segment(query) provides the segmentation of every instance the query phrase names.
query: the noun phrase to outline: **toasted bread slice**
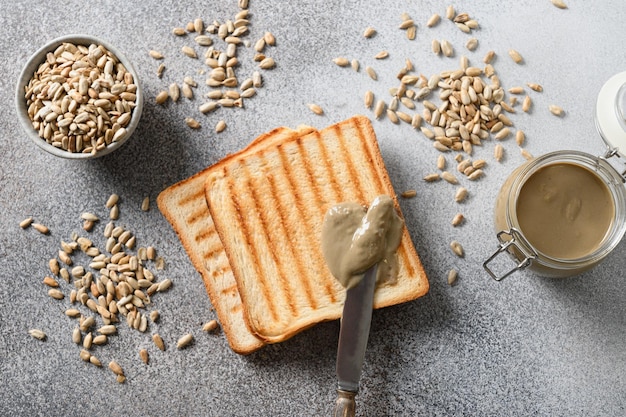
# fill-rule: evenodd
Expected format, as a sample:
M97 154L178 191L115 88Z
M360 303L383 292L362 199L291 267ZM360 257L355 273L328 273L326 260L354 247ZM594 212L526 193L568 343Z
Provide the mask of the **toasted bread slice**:
M205 199L204 186L207 176L214 170L212 166L194 175L169 187L160 193L157 199L159 209L175 230L194 266L202 276L205 286L229 344L234 351L241 354L248 354L263 346L264 342L249 330L244 320L242 304L234 277L219 237L216 231ZM298 132L284 127L280 127L258 137L239 154L253 152L259 147L305 132L310 132L313 128L301 127Z
M230 157L216 164L207 177L206 194L210 212L231 266L243 304L248 327L265 342L272 343L283 341L300 331L321 321L336 319L341 317L345 291L328 270L321 252L320 241L321 228L325 212L337 202L354 201L367 206L378 194L392 195L399 213L399 206L381 155L372 126L366 117L358 116L324 129L264 146L256 151ZM399 251L399 274L395 283L377 286L373 305L378 308L413 300L428 292L428 279L405 226Z

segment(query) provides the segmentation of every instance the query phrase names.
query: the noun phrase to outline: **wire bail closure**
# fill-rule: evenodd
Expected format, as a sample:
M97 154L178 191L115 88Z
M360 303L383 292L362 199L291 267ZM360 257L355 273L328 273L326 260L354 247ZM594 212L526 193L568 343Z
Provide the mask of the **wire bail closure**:
M528 251L524 247L530 247L528 243L521 233L516 228L512 228L508 231L500 231L497 235L500 244L497 250L483 263L483 267L495 281L500 281L517 271L525 268L531 265L532 261L537 258L537 253L533 250ZM517 259L516 255L510 251L510 248L516 248L524 257L524 259L503 275L499 276L490 269L488 265L490 263L499 255L505 251ZM507 240L503 239L503 235L507 235L511 238ZM517 242L522 242L522 245L521 245Z

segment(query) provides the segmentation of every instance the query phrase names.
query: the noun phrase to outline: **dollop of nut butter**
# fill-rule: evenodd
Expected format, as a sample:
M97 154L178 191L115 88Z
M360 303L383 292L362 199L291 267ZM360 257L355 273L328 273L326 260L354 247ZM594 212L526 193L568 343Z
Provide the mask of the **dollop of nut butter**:
M539 251L548 256L561 259L575 259L583 257L591 253L599 247L612 224L615 214L615 209L610 190L597 174L584 167L569 163L558 163L542 167L531 175L522 186L516 205L517 216L521 231L532 246Z
M359 283L367 269L378 263L377 280L378 284L395 282L398 270L398 264L396 252L400 244L404 222L396 212L393 200L388 195L382 195L375 198L367 209L358 203L348 202L338 204L330 208L325 215L322 227L321 239L322 253L333 276L348 290Z

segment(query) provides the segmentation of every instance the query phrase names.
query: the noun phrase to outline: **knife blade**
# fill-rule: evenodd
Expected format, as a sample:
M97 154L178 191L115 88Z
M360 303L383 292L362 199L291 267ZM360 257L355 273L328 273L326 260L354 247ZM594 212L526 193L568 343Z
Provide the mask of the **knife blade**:
M346 292L346 298L341 319L336 368L338 383L338 396L334 416L348 417L354 415L355 409L355 397L359 389L359 385L370 328L373 308L373 301L376 282L377 263L366 271L360 283Z

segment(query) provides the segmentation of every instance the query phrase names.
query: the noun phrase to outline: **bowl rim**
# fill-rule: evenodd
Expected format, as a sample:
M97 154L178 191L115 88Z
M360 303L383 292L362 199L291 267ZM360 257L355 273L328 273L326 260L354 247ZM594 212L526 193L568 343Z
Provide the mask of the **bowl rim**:
M79 160L99 158L120 148L131 137L139 122L143 110L144 98L140 81L137 73L131 61L116 47L107 41L93 35L81 34L68 34L52 39L44 44L31 55L23 67L18 79L15 96L18 119L28 137L41 149L53 155L67 159L75 159ZM126 128L126 134L119 140L94 153L70 152L53 146L41 138L32 126L32 122L27 113L26 101L24 95L24 88L30 80L34 72L44 61L47 53L54 50L60 45L67 42L83 45L98 44L103 46L117 57L125 67L133 76L134 82L137 86L135 107L132 112L131 120Z

